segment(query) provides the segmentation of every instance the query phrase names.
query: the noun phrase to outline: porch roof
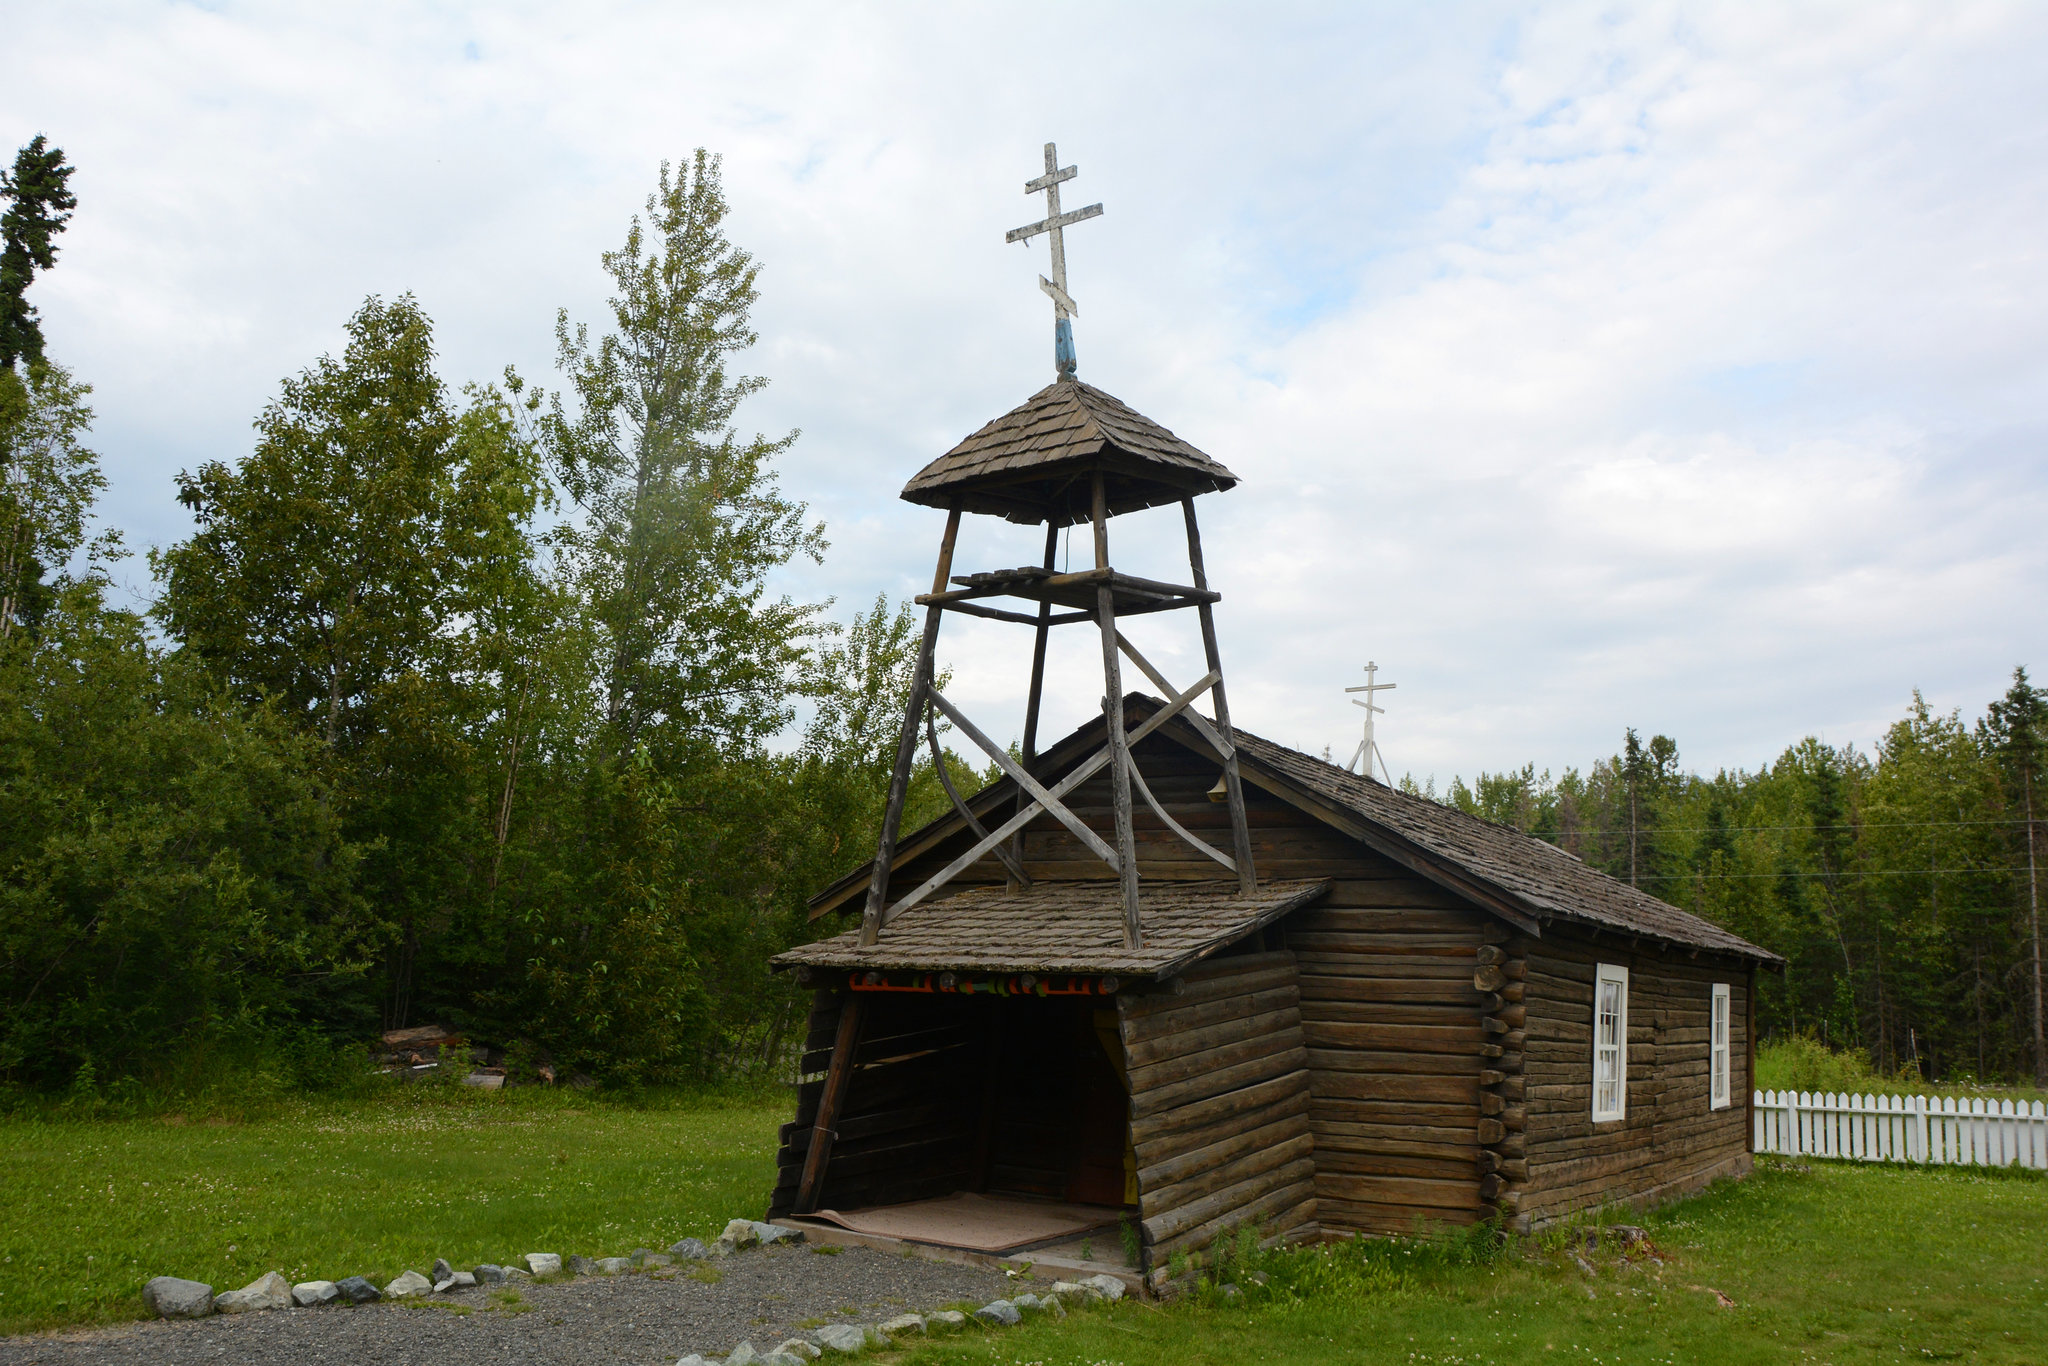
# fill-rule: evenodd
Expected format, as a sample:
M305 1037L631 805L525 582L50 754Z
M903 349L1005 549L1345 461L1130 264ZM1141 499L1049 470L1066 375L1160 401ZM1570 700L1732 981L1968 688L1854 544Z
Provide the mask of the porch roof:
M881 930L876 945L860 947L857 929L777 955L772 961L779 968L803 966L832 969L1103 974L1162 979L1171 977L1225 946L1319 897L1330 886L1326 879L1263 882L1249 895L1240 893L1235 882L1144 883L1141 892L1144 946L1125 948L1117 882L1040 882L1027 889L975 888L909 908Z

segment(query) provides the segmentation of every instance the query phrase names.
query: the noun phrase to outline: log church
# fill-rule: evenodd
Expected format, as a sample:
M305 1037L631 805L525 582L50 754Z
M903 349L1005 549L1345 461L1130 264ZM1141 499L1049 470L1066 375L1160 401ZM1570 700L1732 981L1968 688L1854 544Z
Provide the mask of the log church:
M784 1128L769 1215L820 1232L1139 1276L1248 1228L1265 1244L1495 1219L1524 1230L1590 1207L1661 1200L1749 1171L1756 978L1775 956L1537 840L1263 739L1233 724L1195 503L1238 482L1229 468L1076 375L1060 229L1101 211L1059 212L1057 186L1072 175L1046 147L1047 218L1010 236L1053 235L1057 380L914 475L901 496L946 515L876 858L815 896L813 919L858 916L857 924L775 959L814 993L794 1118ZM1031 634L1033 662L1019 755L998 743L935 684L934 655L942 621L955 613L1012 623ZM944 722L1004 772L919 830L899 829L910 771ZM1037 734L1050 632L1069 625L1100 640L1099 716L1043 747ZM1184 524L1186 571L1155 578L1112 566L1112 520L1150 510ZM1045 527L1041 564L955 575L953 563L967 515ZM1118 622L1161 612L1189 622L1205 672L1180 688L1134 646ZM1056 569L1056 537L1070 526L1093 539L1090 567ZM1127 691L1126 664L1156 692Z

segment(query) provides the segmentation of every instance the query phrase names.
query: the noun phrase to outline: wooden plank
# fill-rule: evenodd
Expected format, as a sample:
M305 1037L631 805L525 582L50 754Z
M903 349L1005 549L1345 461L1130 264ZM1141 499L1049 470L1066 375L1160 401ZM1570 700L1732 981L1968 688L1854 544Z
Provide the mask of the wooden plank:
M1164 1036L1127 1048L1126 1061L1134 1087L1156 1085L1169 1075L1154 1069L1170 1065L1179 1066L1192 1055L1206 1055L1227 1045L1287 1033L1299 1038L1301 1018L1298 1006L1289 1006Z
M795 1208L800 1214L816 1210L834 1136L834 1128L854 1067L853 1057L858 1040L863 1003L860 997L851 994L841 1009L834 1055L825 1079L801 1176ZM957 511L952 524L957 527Z
M1141 1188L1141 1211L1165 1215L1181 1209L1194 1207L1203 1199L1219 1191L1251 1181L1265 1174L1309 1159L1314 1150L1314 1139L1305 1129L1300 1133L1240 1154L1214 1166L1192 1172L1175 1184L1148 1191ZM1313 1172L1314 1164L1310 1161L1307 1170Z

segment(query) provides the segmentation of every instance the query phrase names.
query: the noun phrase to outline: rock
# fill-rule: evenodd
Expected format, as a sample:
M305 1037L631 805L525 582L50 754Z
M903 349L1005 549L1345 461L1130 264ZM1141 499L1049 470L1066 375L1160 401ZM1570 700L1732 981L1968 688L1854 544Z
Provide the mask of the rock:
M956 1330L965 1327L966 1317L961 1311L941 1310L926 1315L927 1331L939 1328L952 1329Z
M1022 1315L1015 1305L1010 1301L998 1299L974 1312L973 1317L989 1324L1013 1325L1021 1321Z
M568 1258L567 1263L569 1270L576 1275L589 1275L598 1273L598 1264L594 1260L579 1254L573 1254Z
M715 1366L710 1362L701 1354L691 1353L683 1356L678 1359L674 1366Z
M597 1260L596 1267L602 1274L617 1274L629 1271L633 1269L632 1259L627 1257L610 1257Z
M562 1269L562 1257L556 1253L527 1253L523 1258L533 1276L543 1276L559 1274Z
M382 1298L381 1294L373 1284L359 1274L345 1278L335 1284L341 1297L356 1305L375 1302Z
M817 1329L813 1335L814 1340L822 1346L840 1352L850 1354L858 1353L867 1345L867 1331L858 1325L844 1324L834 1324Z
M454 1273L454 1267L443 1258L437 1258L430 1269L428 1276L436 1285L451 1278Z
M508 1282L515 1279L520 1280L532 1280L532 1273L521 1267L506 1264L502 1269L504 1275Z
M893 1318L877 1325L877 1331L886 1337L913 1332L923 1334L926 1330L925 1319L920 1314L908 1313Z
M1011 1297L1011 1303L1021 1310L1036 1309L1040 1307L1040 1300L1038 1296L1028 1292Z
M805 1235L802 1231L766 1223L750 1222L760 1244L765 1246L783 1243L801 1243L805 1241Z
M472 1272L452 1272L448 1278L435 1282L434 1289L436 1293L445 1293L450 1291L476 1287L478 1281Z
M1062 1281L1055 1281L1052 1288L1054 1295L1067 1299L1087 1302L1103 1298L1100 1290L1091 1284Z
M675 1258L686 1260L702 1260L709 1255L704 1243L693 1237L686 1237L671 1245L667 1250L669 1255Z
M733 1219L727 1224L720 1236L720 1241L729 1242L736 1251L757 1245L760 1241L760 1236L757 1230L760 1226L746 1219Z
M803 1361L814 1361L822 1354L815 1344L802 1339L794 1338L781 1343L775 1350L775 1354L789 1355Z
M1058 1318L1063 1319L1068 1316L1064 1306L1058 1294L1048 1294L1040 1298L1040 1308Z
M779 1348L757 1357L758 1366L807 1366L808 1359L797 1355L782 1351Z
M647 1268L655 1268L671 1266L674 1259L665 1253L646 1251L633 1253L633 1260L640 1266Z
M1079 1284L1096 1288L1104 1299L1113 1302L1120 1300L1126 1295L1127 1287L1123 1281L1106 1273L1083 1279Z
M1235 1283L1226 1283L1219 1287L1222 1298L1229 1300L1236 1300L1242 1297L1242 1290Z
M200 1318L215 1312L214 1293L210 1285L177 1277L159 1276L146 1283L141 1293L148 1308L161 1318Z
M406 1270L384 1287L382 1292L385 1297L395 1299L433 1293L433 1282L417 1271Z
M273 1271L240 1289L226 1292L215 1297L214 1306L217 1312L232 1314L246 1312L289 1308L292 1304L291 1285L280 1273Z
M340 1297L341 1293L337 1285L332 1281L316 1280L298 1284L292 1287L292 1298L299 1307L312 1307L328 1304Z
M725 1366L751 1366L759 1360L759 1355L749 1341L742 1341L725 1357Z
M711 1258L725 1258L734 1255L738 1248L733 1241L724 1237L720 1237L712 1242L706 1250Z
M1648 1230L1642 1227L1630 1225L1614 1225L1607 1228L1608 1235L1626 1247L1631 1247L1649 1240Z
M503 1284L506 1279L504 1269L494 1264L480 1264L474 1268L473 1274L478 1284L485 1285Z

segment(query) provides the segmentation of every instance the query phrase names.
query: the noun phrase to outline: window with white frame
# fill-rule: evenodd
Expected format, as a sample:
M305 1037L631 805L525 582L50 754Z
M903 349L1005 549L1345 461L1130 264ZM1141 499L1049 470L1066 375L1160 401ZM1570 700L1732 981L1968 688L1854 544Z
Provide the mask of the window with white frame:
M1710 1037L1711 1109L1726 1108L1730 1103L1730 986L1724 983L1715 983L1712 988Z
M1594 1008L1592 1117L1595 1122L1620 1120L1625 1117L1627 1028L1627 995L1628 969L1619 965L1599 964L1596 971Z

